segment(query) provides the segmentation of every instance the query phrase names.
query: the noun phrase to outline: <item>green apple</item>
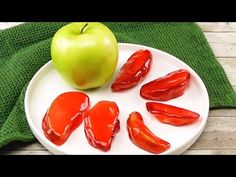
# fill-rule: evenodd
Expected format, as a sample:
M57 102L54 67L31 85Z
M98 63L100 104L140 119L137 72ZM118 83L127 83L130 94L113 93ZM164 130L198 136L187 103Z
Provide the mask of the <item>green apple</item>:
M108 82L112 77L115 71L117 65L118 59L118 44L116 38L111 30L103 24L98 22L74 22L64 26L56 32L52 40L51 47L51 55L53 63L56 69L63 79L72 86L78 89L89 89L98 87L102 86Z

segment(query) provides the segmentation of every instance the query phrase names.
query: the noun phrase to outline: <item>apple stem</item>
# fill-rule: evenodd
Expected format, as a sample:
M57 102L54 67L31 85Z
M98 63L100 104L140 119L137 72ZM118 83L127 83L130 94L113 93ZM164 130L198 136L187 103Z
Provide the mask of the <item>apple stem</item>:
M83 32L83 31L88 24L89 23L86 23L81 30L80 34L84 33Z

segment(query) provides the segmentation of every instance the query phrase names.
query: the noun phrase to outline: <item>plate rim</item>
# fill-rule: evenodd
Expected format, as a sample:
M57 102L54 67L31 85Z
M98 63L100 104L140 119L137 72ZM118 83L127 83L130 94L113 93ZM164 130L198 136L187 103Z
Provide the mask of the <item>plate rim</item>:
M205 85L200 76L196 73L194 69L192 68L187 64L175 56L159 49L143 45L130 43L118 43L119 50L120 48L121 47L133 47L144 48L152 50L156 50L158 52L168 56L176 60L182 64L186 67L191 70L191 71L195 76L195 77L199 83L205 96L207 100L206 104L208 109L206 115L205 121L200 125L196 129L194 135L191 139L191 140L186 142L182 144L176 148L162 153L159 155L176 154L181 154L186 151L189 147L193 145L193 144L199 137L202 133L206 125L207 119L208 121L209 110L210 106L209 95ZM52 60L51 59L41 67L34 75L31 79L27 87L25 94L24 101L24 105L26 117L29 126L34 135L41 144L47 149L54 154L69 154L69 153L62 150L58 150L56 145L51 142L48 140L46 138L37 128L34 124L31 118L29 111L29 107L28 103L30 99L30 94L32 86L34 82L39 76L40 73L44 70L48 68L52 64ZM42 140L47 140L45 141Z

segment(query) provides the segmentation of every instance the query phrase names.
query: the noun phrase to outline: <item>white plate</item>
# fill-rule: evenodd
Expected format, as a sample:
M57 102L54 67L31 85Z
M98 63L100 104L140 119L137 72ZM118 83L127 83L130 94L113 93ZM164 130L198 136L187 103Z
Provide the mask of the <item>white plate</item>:
M93 91L85 92L90 98L92 106L101 100L110 100L114 101L118 104L120 111L119 117L120 121L120 130L116 135L112 143L111 149L107 152L103 152L90 146L88 143L84 133L83 124L73 132L65 144L61 146L57 146L52 143L45 137L41 126L43 117L47 109L55 98L61 93L75 90L63 81L54 68L51 61L44 65L34 76L28 86L25 97L25 111L29 125L36 138L49 150L53 153L58 154L152 154L139 148L130 141L126 127L126 121L130 113L134 111L140 112L143 116L144 122L151 131L171 144L171 148L162 154L181 154L187 149L198 139L204 128L208 117L209 107L209 100L207 90L199 76L195 72L194 70L175 57L162 51L152 48L144 46L131 44L119 43L119 60L116 72L111 82L104 86ZM140 97L139 92L142 85L152 80L165 75L168 73L181 68L187 69L191 74L191 78L190 85L182 96L164 103L170 104L192 110L200 114L200 120L190 125L179 127L161 123L149 113L147 111L145 106L146 100ZM111 91L110 87L112 82L122 66L127 60L130 55L140 49L149 49L153 55L153 64L149 74L144 81L137 86L129 90L120 93Z

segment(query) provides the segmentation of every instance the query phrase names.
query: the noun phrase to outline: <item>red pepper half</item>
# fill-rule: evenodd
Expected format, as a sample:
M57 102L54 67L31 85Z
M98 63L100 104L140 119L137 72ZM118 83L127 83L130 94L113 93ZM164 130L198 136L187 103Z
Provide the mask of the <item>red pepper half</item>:
M141 114L137 112L134 112L130 114L128 119L127 122L127 128L130 140L137 146L149 152L157 154L161 153L165 151L170 147L170 143L167 142L158 137L151 132L146 126L143 121Z
M152 81L146 84L141 87L140 94L143 98L153 100L162 101L166 101L171 99L176 98L182 95L187 87L188 87L190 80L190 74L187 70L183 69L181 69L170 73L165 76Z
M85 94L80 92L67 92L60 95L54 100L44 116L42 123L42 128L46 137L53 143L57 145L61 145L64 144L71 134L82 122L85 116L87 115L90 105L89 97Z
M118 117L119 113L119 109L116 103L115 102L107 101L99 101L90 111L88 117L85 118L84 121L85 126L84 129L86 137L90 145L96 148L100 149L104 151L108 151L111 147L111 144L114 137L120 128L120 123Z
M160 103L152 102L147 102L146 105L147 110L155 116L160 122L177 126L180 126L190 124L196 121L200 116L198 113L182 108L170 105Z
M113 91L120 91L132 88L141 82L145 77L148 73L151 67L152 61L152 55L150 51L148 50L139 50L130 56L130 57L127 61L122 67L119 73L111 87Z

